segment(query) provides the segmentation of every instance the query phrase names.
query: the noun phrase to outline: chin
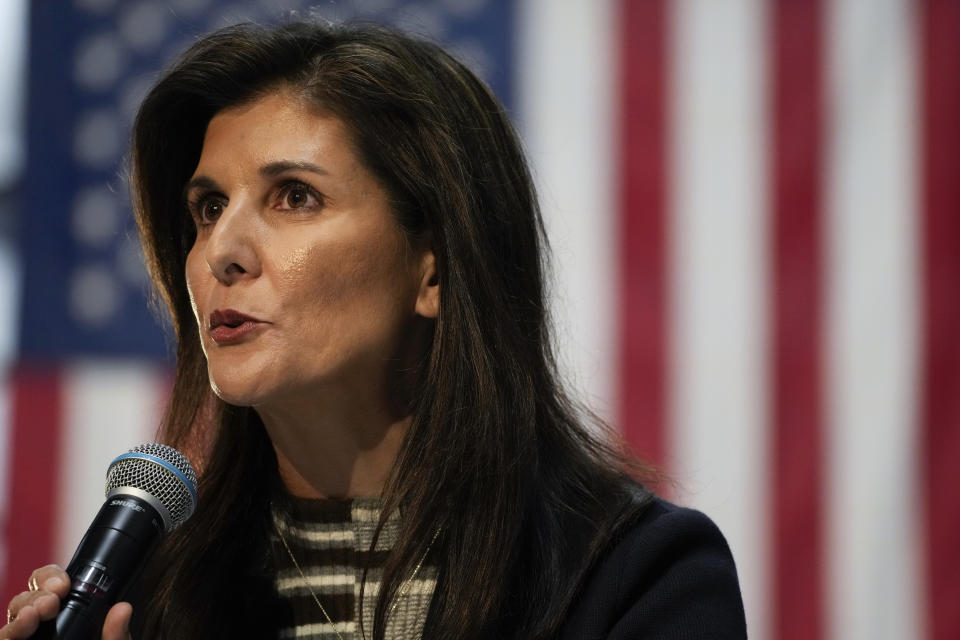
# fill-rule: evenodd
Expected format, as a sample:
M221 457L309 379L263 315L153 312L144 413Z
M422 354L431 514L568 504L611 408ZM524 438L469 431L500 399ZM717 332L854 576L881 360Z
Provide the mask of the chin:
M225 402L232 405L247 407L256 405L261 398L262 390L255 380L241 380L234 378L225 378L221 376L215 376L211 371L208 378L212 390L216 396Z
M221 400L230 405L245 407L253 406L256 402L247 394L232 392L217 385L211 381L211 387L215 395Z

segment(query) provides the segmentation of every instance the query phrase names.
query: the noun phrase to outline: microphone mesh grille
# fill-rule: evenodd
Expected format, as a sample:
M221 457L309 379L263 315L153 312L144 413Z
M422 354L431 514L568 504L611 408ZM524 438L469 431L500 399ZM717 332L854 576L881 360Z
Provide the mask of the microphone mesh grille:
M148 443L132 448L129 453L140 453L156 457L170 464L186 477L187 481L157 462L134 457L117 460L108 467L105 494L122 487L132 487L148 493L161 503L169 512L171 520L165 524L168 532L180 526L193 512L195 507L194 494L197 480L195 473L187 458L174 448L157 443Z

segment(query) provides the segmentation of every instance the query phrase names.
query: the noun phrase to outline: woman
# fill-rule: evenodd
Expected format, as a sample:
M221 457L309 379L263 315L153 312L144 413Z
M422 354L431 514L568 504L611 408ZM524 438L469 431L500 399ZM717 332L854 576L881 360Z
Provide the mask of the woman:
M104 638L160 638L241 637L391 638L745 638L743 613L733 562L722 536L705 516L663 502L628 475L632 465L590 427L593 420L564 394L557 377L546 318L542 223L522 151L503 109L472 73L436 46L383 29L294 24L273 29L245 26L226 28L194 44L148 95L135 123L132 158L135 203L148 266L173 320L177 341L177 375L162 438L201 463L200 508L157 550L129 604L116 605L104 625ZM63 571L49 566L33 574L30 591L15 597L2 638L20 638L53 613L67 585Z

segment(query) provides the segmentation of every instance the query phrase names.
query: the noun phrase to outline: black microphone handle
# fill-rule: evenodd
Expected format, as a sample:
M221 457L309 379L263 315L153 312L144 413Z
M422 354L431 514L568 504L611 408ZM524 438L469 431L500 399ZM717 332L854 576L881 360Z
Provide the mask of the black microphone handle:
M118 601L164 533L164 522L157 510L146 500L134 494L137 490L128 493L122 490L107 498L77 549L67 569L71 582L69 593L62 601L60 611L55 620L44 621L31 638L35 640L84 640L99 639L104 619L109 608Z

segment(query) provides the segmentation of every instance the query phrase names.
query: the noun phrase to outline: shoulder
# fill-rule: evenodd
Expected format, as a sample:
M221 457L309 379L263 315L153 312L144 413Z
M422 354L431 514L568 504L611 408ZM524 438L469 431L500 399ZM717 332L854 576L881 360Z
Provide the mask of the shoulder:
M658 639L681 638L746 638L743 608L734 562L727 543L716 525L705 515L695 510L679 507L661 499L654 499L640 508L630 524L622 528L608 543L607 550L593 567L571 607L560 637L566 640L616 640L641 637Z

